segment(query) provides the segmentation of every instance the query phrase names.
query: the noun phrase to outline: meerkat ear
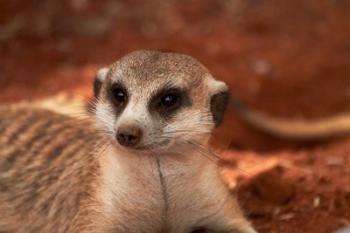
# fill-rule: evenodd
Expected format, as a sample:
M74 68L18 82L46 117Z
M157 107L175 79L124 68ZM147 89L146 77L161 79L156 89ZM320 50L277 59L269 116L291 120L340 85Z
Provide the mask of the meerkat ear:
M105 67L106 68L102 68L97 72L93 85L94 96L97 97L99 95L102 84L105 79L106 79L109 69Z
M227 86L224 82L218 81L212 78L208 80L208 85L211 93L210 102L210 110L212 114L215 125L217 127L222 123L225 111L230 97L229 90Z

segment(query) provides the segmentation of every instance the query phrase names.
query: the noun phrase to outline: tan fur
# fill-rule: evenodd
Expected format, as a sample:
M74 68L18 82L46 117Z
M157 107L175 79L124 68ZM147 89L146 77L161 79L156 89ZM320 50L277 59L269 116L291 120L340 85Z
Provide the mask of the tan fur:
M226 87L223 83L214 80L206 69L195 60L184 55L144 51L139 51L126 56L111 67L103 81L103 88L96 101L95 108L96 116L85 120L77 119L40 109L21 107L0 107L0 232L29 233L39 232L61 233L65 232L74 233L189 233L198 228L205 228L208 233L251 233L255 232L241 212L234 198L220 178L215 164L206 156L209 134L214 126L209 113L210 96ZM190 94L191 104L185 107L170 119L165 120L157 117L146 107L151 93L170 81L187 89ZM146 136L141 143L153 145L149 149L141 150L122 148L114 138L118 126L132 120L142 126ZM114 111L109 99L104 95L115 79L122 79L133 96L125 110L117 115ZM164 145L158 142L166 134L171 136L171 142ZM200 142L201 148L188 142ZM170 134L171 129L178 129Z
M277 137L292 140L307 141L311 141L325 139L350 135L350 113L344 113L337 115L314 120L308 120L298 119L294 120L270 116L249 108L240 103L233 106L245 122L249 123L256 128ZM236 103L240 102L237 98Z
M44 110L10 107L0 110L0 214L0 231L5 232L66 232L72 219L77 213L80 203L90 191L85 187L90 183L92 167L96 166L94 154L90 152L95 149L100 139L98 134L90 134L86 123Z

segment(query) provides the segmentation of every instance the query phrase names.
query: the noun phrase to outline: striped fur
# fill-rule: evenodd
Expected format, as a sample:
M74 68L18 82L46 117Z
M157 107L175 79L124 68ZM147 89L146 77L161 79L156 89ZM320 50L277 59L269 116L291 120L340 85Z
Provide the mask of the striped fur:
M89 196L88 186L98 170L91 167L97 166L95 149L101 140L98 134L91 133L91 127L88 122L81 121L45 110L9 107L0 109L0 232L32 233L43 232L53 232L62 233L67 231L78 211L82 201Z

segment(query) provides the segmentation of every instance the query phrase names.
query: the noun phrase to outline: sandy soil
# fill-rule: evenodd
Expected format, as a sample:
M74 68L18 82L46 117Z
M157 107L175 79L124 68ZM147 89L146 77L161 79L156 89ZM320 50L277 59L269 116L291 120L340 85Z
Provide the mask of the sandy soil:
M91 82L97 68L110 63L127 52L137 49L155 49L187 53L197 58L207 66L217 78L225 80L230 86L234 94L253 107L268 114L290 118L314 119L350 111L350 26L350 2L346 0L304 0L284 1L234 0L148 1L76 0L54 1L14 0L0 2L0 102L10 102L47 97L62 91L81 94L86 97L91 96ZM247 214L260 232L311 233L329 233L350 223L350 138L335 139L328 141L309 143L285 141L268 136L244 124L229 106L226 123L216 134L221 144L223 177L238 196Z

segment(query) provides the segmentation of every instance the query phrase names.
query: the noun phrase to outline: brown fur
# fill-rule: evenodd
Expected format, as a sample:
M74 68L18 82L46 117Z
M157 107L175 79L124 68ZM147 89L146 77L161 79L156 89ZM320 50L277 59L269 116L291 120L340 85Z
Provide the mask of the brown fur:
M66 232L78 210L81 203L89 194L89 184L98 171L95 167L99 164L96 161L96 154L92 153L100 141L98 134L93 134L89 132L88 122L81 122L69 117L57 114L45 110L11 107L1 109L0 114L0 208L0 232L32 233L37 232Z
M107 80L103 80L102 91L97 97L96 108L96 118L80 120L41 109L21 107L0 107L0 232L13 233L35 233L39 232L62 233L94 232L103 233L189 233L199 228L205 228L207 233L255 233L253 229L243 216L235 200L219 177L216 164L203 155L202 150L185 143L195 138L206 146L208 134L215 124L209 113L211 96L222 91L223 84L215 81L204 67L188 56L142 51L131 54L112 67ZM143 116L146 102L139 105L141 109L135 108L133 114L125 116L127 109L115 114L105 94L109 84L121 71L124 81L137 82L134 71L141 77L149 77L148 81L143 82L137 92L132 92L138 99L130 102L128 106L147 99L147 91L154 90L161 81L154 82L154 75L166 74L189 90L192 104L179 111L171 120L142 118L148 125L147 131L161 131L166 125L179 126L190 131L179 131L170 137L177 142L161 148L153 136L154 147L149 150L127 150L116 143L114 136L115 122L128 120L132 117ZM204 122L195 120L197 115L204 117ZM137 88L139 84L128 84L129 88ZM155 72L161 67L161 71Z

